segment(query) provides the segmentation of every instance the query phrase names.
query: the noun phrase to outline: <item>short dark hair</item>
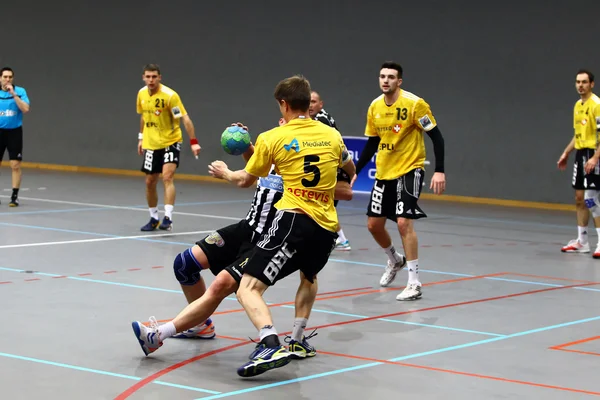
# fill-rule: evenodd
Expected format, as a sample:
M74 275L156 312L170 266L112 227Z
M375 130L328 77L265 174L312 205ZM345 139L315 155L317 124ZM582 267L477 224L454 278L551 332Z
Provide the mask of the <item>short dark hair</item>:
M297 76L290 77L283 80L278 83L275 89L274 94L275 99L279 102L283 100L288 104L292 110L305 112L309 109L311 96L311 91L310 82L301 75L295 75Z
M582 74L587 74L589 79L590 83L594 82L594 74L592 73L588 70L584 69L580 69L577 73L577 75Z
M143 74L147 71L157 71L159 75L161 74L160 67L158 64L150 63L151 64L146 64L143 69Z
M0 75L4 74L3 73L3 72L8 71L12 72L14 78L14 70L13 72L12 68L8 67L3 67L0 71Z
M380 69L393 69L397 71L398 73L398 78L402 78L403 70L400 64L397 63L392 61L387 61L383 63Z

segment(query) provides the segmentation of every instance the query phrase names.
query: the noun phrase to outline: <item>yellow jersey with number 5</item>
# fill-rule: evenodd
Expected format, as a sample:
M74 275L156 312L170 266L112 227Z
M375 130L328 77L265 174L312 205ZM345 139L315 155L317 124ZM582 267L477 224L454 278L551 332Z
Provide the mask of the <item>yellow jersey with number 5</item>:
M385 180L392 180L404 175L414 169L419 168L424 168L426 153L423 132L433 129L437 124L428 104L421 98L407 91L401 90L398 99L391 105L386 104L383 94L372 101L367 113L367 121L365 131L365 135L369 137L377 136L381 138L376 159L376 179Z
M576 149L597 149L599 142L598 132L600 132L600 99L597 95L593 94L584 104L581 100L577 101L574 107L574 124L575 146Z
M274 206L280 210L300 209L326 230L336 233L338 222L337 214L333 204L338 168L344 166L351 158L338 131L318 121L307 118L296 118L284 125L262 133L257 138L254 153L246 165L245 172L257 177L264 177L268 175L273 164L278 174L282 177L284 189L282 199Z
M144 124L142 148L152 150L163 149L177 142L182 142L182 132L180 126L180 118L188 114L178 94L170 88L161 84L157 93L151 96L146 86L139 90L137 98L137 113L143 116Z

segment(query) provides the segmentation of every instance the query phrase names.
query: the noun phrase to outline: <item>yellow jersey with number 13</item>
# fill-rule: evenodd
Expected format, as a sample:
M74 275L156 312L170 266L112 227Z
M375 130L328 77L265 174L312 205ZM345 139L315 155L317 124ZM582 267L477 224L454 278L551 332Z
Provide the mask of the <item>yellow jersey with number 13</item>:
M433 129L437 124L428 104L421 98L407 91L401 90L398 99L391 105L386 105L383 93L371 103L367 113L367 122L364 134L369 137L379 136L381 138L376 159L376 179L385 180L392 180L404 175L416 168L424 168L426 153L423 132Z
M596 149L599 143L598 136L598 131L600 131L600 99L597 95L593 94L584 104L580 100L576 102L574 109L574 124L575 146L576 149Z
M152 150L163 149L177 142L182 142L182 132L180 126L180 118L188 114L178 94L173 90L166 86L161 84L157 93L151 96L146 86L139 90L137 98L137 113L143 115L144 124L142 148Z
M257 177L266 177L274 164L278 174L282 177L284 189L282 199L274 206L280 210L300 209L326 230L336 233L338 222L337 214L333 204L335 188L337 181L337 169L351 160L339 131L320 122L307 118L296 118L284 125L260 134L257 139L254 153L246 165L245 172Z

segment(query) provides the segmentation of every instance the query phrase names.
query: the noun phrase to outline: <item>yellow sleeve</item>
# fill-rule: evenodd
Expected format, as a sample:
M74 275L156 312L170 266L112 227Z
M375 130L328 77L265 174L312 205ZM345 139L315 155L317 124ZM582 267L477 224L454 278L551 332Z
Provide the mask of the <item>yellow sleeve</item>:
M143 112L143 110L141 104L140 92L138 90L136 105L136 109L138 114L142 114Z
M430 107L423 99L419 99L415 104L414 117L414 124L418 126L425 131L429 131L434 128L437 124L435 119L430 109Z
M373 114L372 116L373 110L373 105L371 105L368 110L367 115L367 121L365 129L365 136L372 137L378 136L375 126L373 122Z
M265 134L263 133L257 137L256 143L254 146L254 153L248 161L245 170L248 174L258 177L266 177L270 171L274 162L272 154L272 150L269 145L268 140L265 139Z
M173 118L178 119L188 114L178 94L176 93L171 97L170 102L170 104L169 104Z
M338 166L341 168L351 160L351 157L346 147L342 137L340 134L338 137L339 138L340 158Z

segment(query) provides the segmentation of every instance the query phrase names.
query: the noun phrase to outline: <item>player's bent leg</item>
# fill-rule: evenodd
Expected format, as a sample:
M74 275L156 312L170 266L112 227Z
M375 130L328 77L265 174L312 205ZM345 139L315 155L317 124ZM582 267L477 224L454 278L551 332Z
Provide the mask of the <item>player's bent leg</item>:
M313 283L309 281L301 270L300 275L300 281L295 300L295 317L294 324L291 336L286 337L285 341L288 343L288 349L293 359L302 359L316 356L316 351L315 347L309 344L308 340L318 334L313 331L309 336L304 336L304 331L307 325L310 314L315 301L318 289L318 283L317 276L313 277Z
M12 172L12 186L13 192L12 190L11 200L9 204L10 207L15 207L19 206L18 193L20 188L22 175L21 164L21 160L12 159L14 160L10 160L10 164Z
M201 270L209 268L208 260L200 247L197 245L184 251L175 257L173 265L175 275L181 286L188 303L192 303L205 294L206 290L205 282L201 275ZM209 314L206 319L193 326L182 331L178 330L174 338L188 338L211 339L215 337L215 328Z
M575 193L577 221L578 227L578 238L569 241L566 245L561 248L561 252L572 253L589 253L590 251L587 230L589 219L589 210L586 205L585 194L585 190L576 189Z
M584 200L586 207L592 215L594 219L594 223L597 229L599 227L600 217L600 190L586 190L584 194ZM597 246L593 254L593 258L597 259L600 258L600 237ZM588 245L589 248L589 242Z
M158 229L171 231L173 228L172 215L174 207L176 194L174 179L177 164L173 163L168 163L163 165L162 174L164 189L165 216Z
M196 326L204 324L209 328L212 324L209 317L212 315L223 300L237 289L238 283L228 271L223 271L216 276L204 295L199 298L185 307L173 321L175 329L178 333L172 337L183 337L182 334L186 337L190 337L211 338L215 336L213 327L212 332L205 332L205 337L201 337L197 335L185 335L189 331L194 331Z
M150 212L151 217L149 222L141 228L141 231L152 231L156 229L159 224L157 204L158 204L157 184L159 179L159 173L147 173L145 178L146 192L146 196L147 202Z
M260 333L260 341L253 352L249 356L250 360L236 370L238 375L244 377L250 377L259 375L271 369L282 367L288 364L291 359L290 354L286 348L281 345L275 329L273 326L270 310L264 301L262 295L268 286L263 282L257 278L244 273L237 294L238 300L245 310L248 316Z
M414 224L412 219L402 218L398 218L397 224L399 232L401 236L406 256L406 264L408 271L408 280L407 285L403 291L395 298L400 301L413 300L421 298L422 294L422 285L418 278L418 240L417 235L414 229Z
M397 272L401 270L406 264L406 258L397 252L392 244L391 238L385 227L386 217L375 217L369 216L367 226L369 231L375 240L388 256L386 268L380 280L380 286L385 287L390 285L396 277Z

